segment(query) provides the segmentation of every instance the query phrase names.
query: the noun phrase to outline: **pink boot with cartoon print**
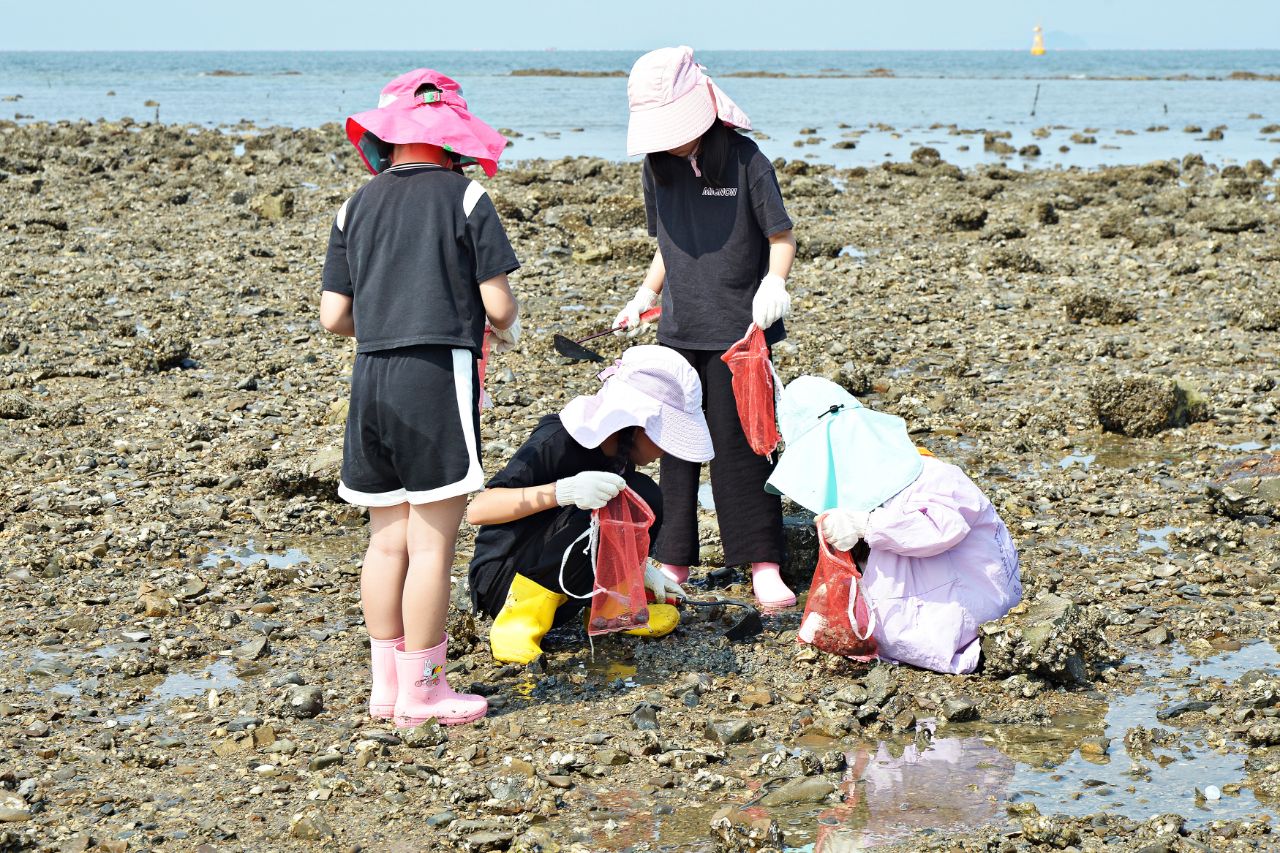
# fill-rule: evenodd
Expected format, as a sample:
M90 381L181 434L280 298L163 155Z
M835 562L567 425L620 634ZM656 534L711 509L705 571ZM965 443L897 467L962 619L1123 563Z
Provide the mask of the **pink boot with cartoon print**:
M401 643L395 650L398 690L394 711L395 725L399 728L412 728L432 717L445 726L473 722L485 716L488 709L487 700L482 696L456 693L448 685L445 670L448 639L447 634L440 644L430 649L408 652Z

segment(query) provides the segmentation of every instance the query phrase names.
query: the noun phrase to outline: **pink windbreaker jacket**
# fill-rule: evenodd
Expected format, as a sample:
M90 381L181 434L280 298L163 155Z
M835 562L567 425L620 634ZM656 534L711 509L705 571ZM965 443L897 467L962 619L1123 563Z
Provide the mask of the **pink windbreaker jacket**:
M1005 615L1022 597L1017 550L1005 525L980 489L958 467L926 456L922 472L913 483L870 513L866 538L870 552L863 580L865 594L876 615L875 636L881 658L947 673L972 673L979 658L978 626Z

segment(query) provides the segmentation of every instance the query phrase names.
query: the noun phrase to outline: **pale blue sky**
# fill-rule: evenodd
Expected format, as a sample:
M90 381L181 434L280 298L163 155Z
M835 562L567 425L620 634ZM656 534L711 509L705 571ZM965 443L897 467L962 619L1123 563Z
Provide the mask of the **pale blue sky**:
M432 49L436 50L597 49L643 50L659 44L688 43L700 49L1026 49L1032 26L1039 20L1049 34L1049 48L1229 49L1280 48L1280 0L914 0L898 3L881 0L747 0L645 3L604 0L494 0L467 3L324 0L277 2L271 0L57 0L45 3L6 3L0 50L311 50ZM399 6L410 11L401 18L378 11Z

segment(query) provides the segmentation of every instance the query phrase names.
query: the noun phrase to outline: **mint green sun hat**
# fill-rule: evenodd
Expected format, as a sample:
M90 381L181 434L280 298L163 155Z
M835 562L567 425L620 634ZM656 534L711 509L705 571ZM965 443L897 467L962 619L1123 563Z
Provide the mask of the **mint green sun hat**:
M818 515L834 508L870 512L915 481L923 469L922 457L909 436L904 419L868 409L842 387L826 379L805 375L795 379L783 390L777 417L786 449L765 486L766 491L784 495Z

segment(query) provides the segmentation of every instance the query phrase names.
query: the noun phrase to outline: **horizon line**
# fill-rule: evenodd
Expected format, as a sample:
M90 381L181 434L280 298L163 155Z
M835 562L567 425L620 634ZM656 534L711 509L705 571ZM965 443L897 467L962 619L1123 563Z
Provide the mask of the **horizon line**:
M23 54L56 53L130 53L147 54L180 53L400 53L423 51L447 53L528 53L533 52L556 53L624 53L643 52L651 48L560 48L556 47L492 48L442 48L420 47L392 48L102 48L0 48L0 53ZM733 53L940 53L953 52L976 53L1030 53L1026 47L987 48L883 48L730 48L704 47L699 51ZM1280 53L1280 47L1136 47L1117 46L1113 47L1077 47L1049 48L1045 54L1125 51L1136 52L1209 52L1224 53L1269 52Z

